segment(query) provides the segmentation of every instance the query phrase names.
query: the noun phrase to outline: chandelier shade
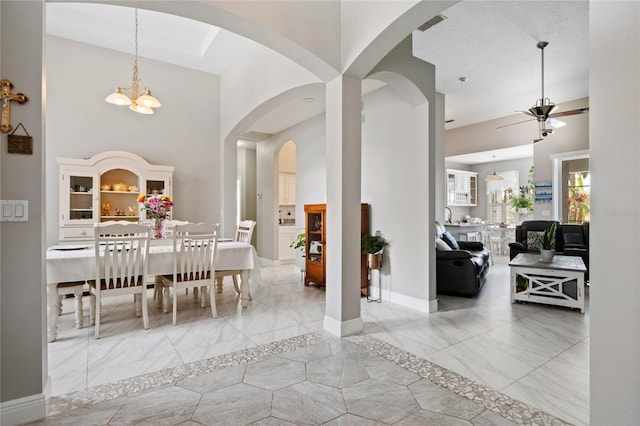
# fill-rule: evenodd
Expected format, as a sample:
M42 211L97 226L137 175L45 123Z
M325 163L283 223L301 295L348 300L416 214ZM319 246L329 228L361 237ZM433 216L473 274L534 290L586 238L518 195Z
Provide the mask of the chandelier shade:
M135 112L143 114L154 114L153 108L159 108L161 104L158 99L151 95L151 91L147 88L140 90L140 81L138 67L138 10L136 7L135 12L135 56L133 69L132 84L130 87L117 87L116 90L105 98L105 102L119 106L129 106L129 109Z
M488 181L500 181L504 180L504 178L496 173L495 168L495 156L493 156L493 172L490 174L486 175L485 180Z

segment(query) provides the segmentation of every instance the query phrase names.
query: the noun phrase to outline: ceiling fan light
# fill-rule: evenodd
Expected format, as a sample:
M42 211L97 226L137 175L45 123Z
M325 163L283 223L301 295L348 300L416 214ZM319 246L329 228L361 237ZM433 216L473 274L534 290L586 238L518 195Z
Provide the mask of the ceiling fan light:
M560 128L566 126L567 123L550 117L545 121L547 122L545 123L554 128Z
M105 98L105 101L112 104L120 106L127 106L133 104L130 98L121 92L121 88L117 88L115 92L112 93Z
M138 98L136 99L136 103L139 104L152 108L157 108L161 106L161 104L158 99L151 95L151 92L147 89L144 94Z

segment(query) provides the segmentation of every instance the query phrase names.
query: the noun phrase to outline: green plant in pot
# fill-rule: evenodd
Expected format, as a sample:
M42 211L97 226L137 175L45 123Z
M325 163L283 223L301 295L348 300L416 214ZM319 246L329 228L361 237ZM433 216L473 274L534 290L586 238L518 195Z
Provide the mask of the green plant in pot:
M521 275L517 275L516 278L516 292L520 292L525 290L527 289L529 284L529 280Z
M367 262L370 269L380 269L382 264L382 253L384 248L390 243L382 236L380 231L376 231L375 235L367 235L363 236L361 241L362 253L368 255Z
M298 249L302 249L302 257L304 257L304 248L306 244L306 236L304 232L298 234L296 238L289 246L297 250Z
M533 207L533 203L529 194L529 188L525 186L521 186L519 190L519 196L513 198L512 201L513 207L517 209L519 213L523 214L527 214L531 211Z
M541 256L543 261L548 262L552 261L554 254L554 245L557 226L555 221L551 226L544 231L543 237L541 243Z

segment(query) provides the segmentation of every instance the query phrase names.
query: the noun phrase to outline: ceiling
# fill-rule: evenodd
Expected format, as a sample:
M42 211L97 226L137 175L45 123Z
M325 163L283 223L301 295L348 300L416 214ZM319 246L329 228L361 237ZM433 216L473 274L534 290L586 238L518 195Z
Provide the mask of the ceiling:
M536 44L543 39L550 44L545 50L545 95L557 104L588 96L588 1L487 1L465 0L444 11L445 20L423 32L414 31L414 54L436 66L436 90L446 96L445 119L454 121L446 125L448 129L507 116L514 115L514 122L524 118L515 111L528 110L541 95L541 56ZM139 56L221 75L234 61L264 47L250 40L210 25L184 18L139 9ZM134 24L133 8L96 4L47 3L47 33L54 35L133 54ZM290 102L272 111L252 126L251 132L273 134L324 111L324 91L317 85L296 102ZM363 87L364 94L380 86L379 82L364 80ZM494 154L483 153L482 160L465 159L465 161L487 162Z

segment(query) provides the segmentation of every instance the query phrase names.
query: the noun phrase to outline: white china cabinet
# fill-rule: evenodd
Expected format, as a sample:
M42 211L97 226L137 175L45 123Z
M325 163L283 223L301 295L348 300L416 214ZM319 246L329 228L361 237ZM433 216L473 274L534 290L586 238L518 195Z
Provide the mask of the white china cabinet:
M140 193L172 195L173 166L154 165L149 163L143 158L131 153L122 151L107 151L86 159L64 158L56 158L59 165L59 238L60 242L69 242L93 239L93 226L97 221L118 220L138 221L146 219L136 200Z

